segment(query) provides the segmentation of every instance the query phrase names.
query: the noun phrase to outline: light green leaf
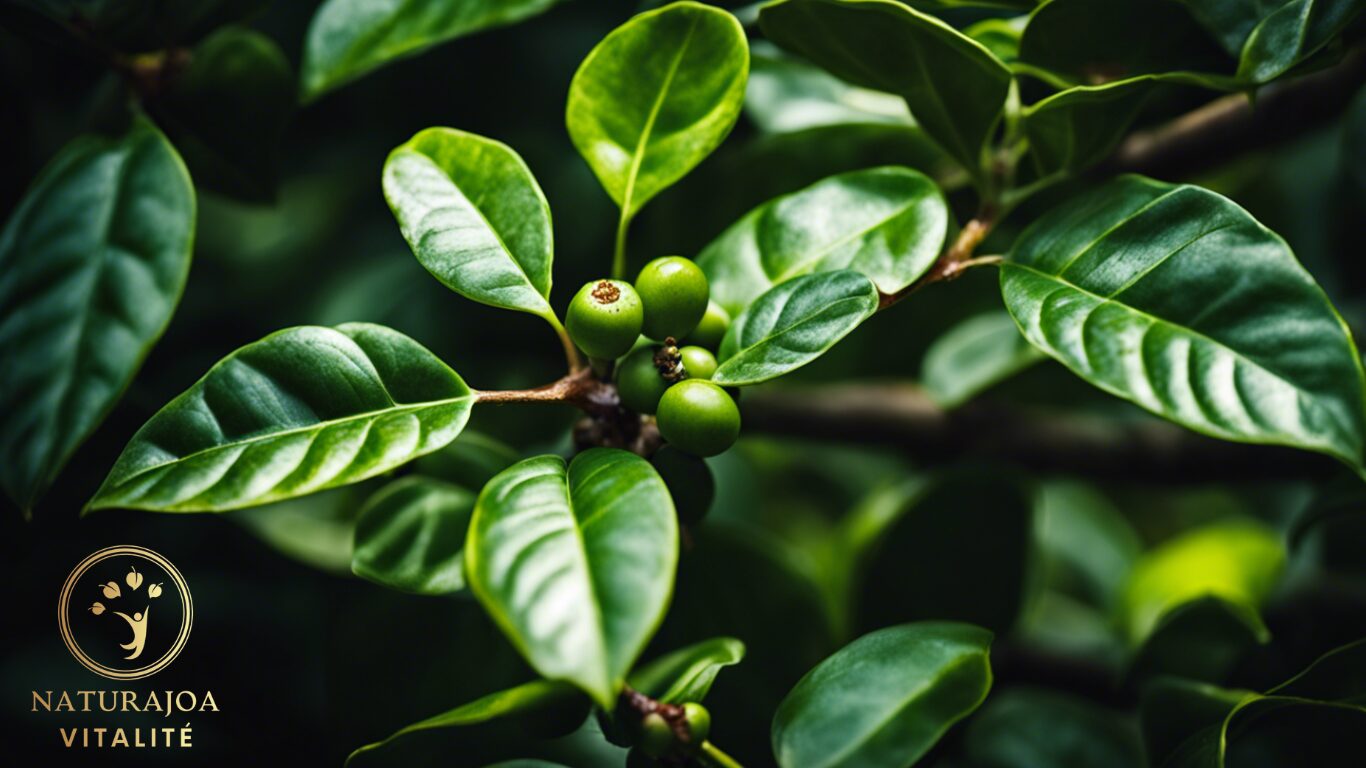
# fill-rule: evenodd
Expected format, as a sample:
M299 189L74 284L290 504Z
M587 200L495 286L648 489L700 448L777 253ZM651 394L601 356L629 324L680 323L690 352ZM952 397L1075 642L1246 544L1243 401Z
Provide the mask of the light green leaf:
M574 144L628 220L659 192L681 179L720 144L734 125L742 105L750 58L744 32L733 16L723 10L693 2L676 2L656 11L640 14L613 31L588 54L571 81L566 117L568 130Z
M1019 16L1012 18L987 18L973 24L963 30L964 34L980 43L998 59L1005 63L1013 62L1018 58L1020 42L1028 16Z
M671 595L679 548L676 516L667 488L649 463L635 454L616 449L591 449L579 454L568 466L556 455L524 460L496 476L480 493L466 543L466 573L472 591L531 665L545 677L572 682L610 709L627 673L664 616Z
M740 640L729 637L718 637L683 648L658 658L632 672L628 680L634 689L662 702L674 704L703 701L722 667L738 664L745 656L745 645Z
M581 696L572 686L556 681L538 680L488 695L450 710L402 728L381 741L365 745L353 751L347 758L348 765L359 756L381 748L402 736L426 730L459 727L472 727L507 718L530 716L564 706Z
M182 293L189 270L195 223L195 197L189 176L174 149L150 123L139 119L125 135L115 140L85 136L68 145L36 179L0 233L0 374L0 485L23 510L30 510L76 450L107 416L166 327Z
M867 277L856 271L845 269L802 276L777 285L756 299L731 325L720 346L718 357L721 363L712 378L715 383L726 386L750 385L776 378L811 363L877 311L879 298L877 289Z
M858 639L819 664L801 679L780 705L773 722L772 741L778 764L785 768L904 768L922 757L954 723L974 711L986 697L992 678L988 657L992 633L971 625L947 622L919 622L882 629Z
M367 500L356 524L351 569L357 575L388 587L415 593L433 595L453 593L464 589L463 550L476 495L464 488L421 476L411 476L390 483Z
M223 28L208 37L192 51L188 69L173 80L168 91L146 101L147 109L182 153L197 185L253 201L273 201L276 187L279 145L296 105L295 80L287 59L272 40L254 31L240 28Z
M1359 356L1346 327L1321 290L1281 239L1228 199L1194 186L1173 186L1138 177L1122 177L1042 217L1020 236L1000 274L1006 306L1031 342L1096 386L1192 429L1229 440L1287 445L1330 454L1362 472L1363 377Z
M889 166L838 174L753 209L699 253L697 263L707 275L712 298L734 316L744 311L754 299L777 284L807 273L851 269L866 275L882 293L894 293L911 284L933 265L942 249L949 226L949 212L944 197L931 179L909 168Z
M1267 16L1252 30L1241 53L1238 70L1238 77L1253 83L1265 83L1282 75L1320 49L1343 31L1365 6L1358 0L1291 0Z
M1142 768L1145 764L1139 735L1125 720L1088 700L1042 689L1014 688L993 696L970 722L966 730L964 751L975 768L1037 768L1041 766L1065 766L1069 768Z
M303 54L302 79L305 98L310 100L391 62L418 54L436 45L486 29L515 23L549 9L557 0L326 0L316 12L309 26Z
M517 310L548 318L555 317L548 303L553 253L551 219L547 201L527 166L513 150L501 143L451 128L428 128L391 152L383 168L383 190L402 232L419 261L444 285L472 300L502 308Z
M926 352L922 368L921 381L928 394L943 408L954 408L966 402L1000 382L1029 367L1045 357L1025 340L1008 314L1002 311L989 311L960 322L937 339Z
M844 80L867 88L894 93L906 99L918 124L973 176L981 174L984 149L1002 113L1011 80L1011 72L983 46L934 17L890 0L781 0L763 7L759 21L768 39L802 55Z
M1131 643L1139 644L1151 634L1165 614L1191 600L1212 595L1224 600L1244 617L1247 624L1266 634L1257 610L1278 581L1285 562L1285 549L1279 537L1269 529L1249 521L1232 521L1213 524L1188 532L1147 553L1134 567L1123 594L1121 611L1124 630Z
M220 511L270 502L352 483L384 472L451 442L463 428L475 399L473 393L455 372L410 338L381 326L354 322L331 329L311 325L283 330L235 351L155 415L132 438L87 509L130 508L169 512Z
M751 52L751 69L744 105L745 112L765 133L784 133L831 125L858 124L884 124L910 127L914 125L905 101L898 96L851 85L806 62L784 55L768 46L761 48L756 44Z

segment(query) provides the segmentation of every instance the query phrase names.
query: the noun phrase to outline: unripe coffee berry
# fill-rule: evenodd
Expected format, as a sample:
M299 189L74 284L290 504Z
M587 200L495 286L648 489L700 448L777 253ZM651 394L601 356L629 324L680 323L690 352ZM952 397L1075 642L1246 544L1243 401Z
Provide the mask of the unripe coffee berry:
M708 350L698 346L687 346L680 349L680 355L687 378L709 380L714 373L718 366L715 356Z
M659 758L669 754L674 748L676 741L676 736L671 726L663 716L656 712L652 712L644 717L641 724L640 737L638 744L639 749L650 757Z
M598 280L584 285L571 300L566 315L566 328L573 342L591 358L612 360L626 353L639 337L644 317L640 296L630 284L620 280Z
M734 401L721 387L703 379L686 379L669 388L661 398L657 411L657 425L664 439L679 449L697 456L712 456L723 452L736 442L740 429L740 413Z
M729 313L721 306L714 301L710 301L703 316L692 332L686 336L685 341L691 344L700 346L713 350L717 350L730 325L731 319Z
M682 338L693 331L706 312L709 298L708 282L702 270L690 260L677 256L654 259L644 267L637 278L635 285L644 306L643 332L648 337L661 341L667 337Z
M684 718L688 726L690 736L689 741L689 746L694 749L698 748L709 736L711 725L711 717L707 709L699 703L693 702L683 704Z
M655 359L660 347L653 345L646 345L632 351L617 365L616 380L619 398L622 406L637 413L648 414L655 414L660 399L671 383L662 376L656 365Z

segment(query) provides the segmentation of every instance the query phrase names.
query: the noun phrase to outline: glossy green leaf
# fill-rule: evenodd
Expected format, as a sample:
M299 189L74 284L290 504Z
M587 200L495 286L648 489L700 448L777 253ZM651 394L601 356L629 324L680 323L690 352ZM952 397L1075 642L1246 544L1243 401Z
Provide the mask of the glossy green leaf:
M720 346L717 358L722 362L711 379L718 384L734 386L755 384L782 376L815 360L877 311L879 298L877 289L867 277L853 270L843 269L802 276L777 285L756 299L744 312L734 319Z
M1257 24L1271 12L1286 4L1286 0L1178 0L1189 9L1191 15L1213 35L1230 55L1236 56L1240 54L1249 35Z
M699 253L697 262L708 278L712 298L734 316L744 311L756 297L775 286L800 275L846 269L863 273L882 293L896 293L924 274L940 255L949 226L949 212L944 197L931 179L912 169L889 166L838 174L753 209Z
M453 441L466 423L475 397L461 378L416 341L383 326L357 323L330 328L303 326L281 331L239 349L220 361L201 379L153 416L132 438L87 509L130 508L169 512L220 511L270 502L355 482L387 471Z
M447 287L474 301L552 318L554 314L548 303L553 252L550 211L544 195L525 163L512 149L497 141L449 128L428 128L391 152L382 171L384 194L404 236L421 264Z
M743 29L730 13L694 2L678 2L637 16L613 31L588 54L571 81L566 116L568 131L573 142L627 220L658 193L679 180L719 146L734 125L742 106L750 56Z
M1350 22L1358 16L1364 6L1357 0L1291 0L1268 15L1252 30L1241 53L1238 70L1239 77L1252 83L1265 83L1287 72L1295 65L1319 50L1346 28Z
M686 702L700 702L704 700L720 670L725 667L737 664L745 657L745 645L740 640L728 637L718 637L677 650L651 661L631 673L629 681L634 689L665 703L680 704Z
M140 120L120 139L84 137L68 145L33 183L0 234L0 398L0 484L21 509L30 510L74 452L101 423L133 379L149 351L165 329L183 291L189 270L195 223L195 195L188 175L174 149L150 123Z
M1181 72L1230 74L1234 64L1179 0L1050 0L1033 13L1021 38L1019 61L1046 70L1076 85L1099 85L1142 75Z
M465 539L477 495L461 487L420 476L411 476L390 483L365 502L356 525L351 569L357 575L388 587L415 593L433 595L453 593L464 589L463 554Z
M1018 58L1020 42L1028 16L1020 16L1012 18L989 18L975 23L963 30L964 34L983 45L998 59L1005 63L1013 62Z
M1283 241L1226 198L1194 186L1173 186L1138 177L1123 177L1041 217L1020 236L1001 270L1001 285L1007 307L1030 341L1094 385L1192 429L1229 440L1286 445L1333 455L1361 472L1363 433L1363 376L1358 353L1343 321Z
M976 709L986 697L992 678L988 656L992 633L971 625L947 622L920 622L886 628L861 637L822 662L801 679L784 700L773 719L772 742L777 762L784 768L904 768L923 756L950 726Z
M1233 521L1208 525L1183 534L1147 553L1134 567L1124 593L1122 615L1125 631L1131 642L1140 643L1155 629L1163 615L1188 601L1205 596L1218 597L1238 609L1249 626L1262 627L1258 609L1278 581L1285 562L1285 548L1276 533L1249 521Z
M495 720L517 717L533 716L538 712L552 709L576 698L580 694L571 686L558 681L538 680L489 695L405 727L381 741L365 745L353 751L347 758L348 765L359 756L379 749L403 736L426 730L478 726Z
M1221 688L1180 679L1160 679L1145 688L1141 704L1143 735L1152 764L1177 768L1223 768L1227 765L1242 765L1251 755L1275 765L1336 765L1359 747L1361 729L1366 723L1366 641L1358 641L1330 651L1294 677L1262 694Z
M191 52L189 66L164 94L148 100L147 108L181 152L197 185L253 201L274 200L280 142L296 105L295 80L288 61L273 41L257 32L240 28L224 28L209 36Z
M780 46L801 54L840 78L864 87L898 94L905 98L918 124L972 175L980 173L984 148L1001 116L1011 80L1011 72L983 46L934 17L890 0L783 0L763 6L759 19L765 35Z
M302 80L305 97L311 99L349 82L393 61L416 55L434 46L486 29L515 23L550 8L557 0L338 0L326 0L316 12L309 26L303 54Z
M761 48L756 44L752 51L751 67L744 105L745 114L766 133L783 133L830 125L863 124L914 125L905 101L896 95L851 85L806 62L784 55L767 47Z
M527 660L543 676L575 683L604 707L611 707L626 675L662 619L672 591L679 544L676 516L667 488L648 462L632 453L613 449L592 449L579 454L568 465L556 455L524 460L496 476L480 493L465 546L467 579L473 592Z
M1016 688L992 696L966 728L964 751L973 768L1037 768L1041 766L1066 766L1070 768L1144 768L1143 749L1137 732L1117 714L1098 707L1090 701L1042 689Z
M939 337L926 352L921 373L921 382L929 395L942 407L954 408L1041 360L1044 356L1024 339L1008 314L1001 311L989 311L964 320Z

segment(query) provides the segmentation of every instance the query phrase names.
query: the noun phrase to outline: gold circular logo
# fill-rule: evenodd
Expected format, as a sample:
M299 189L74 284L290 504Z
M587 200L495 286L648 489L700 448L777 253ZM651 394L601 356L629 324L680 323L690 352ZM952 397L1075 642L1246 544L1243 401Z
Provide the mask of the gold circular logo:
M131 545L120 545L99 550L82 560L65 580L59 600L58 619L63 640L76 659L91 671L110 679L129 680L148 677L167 667L184 648L193 621L193 607L189 589L182 575L165 557L147 548Z

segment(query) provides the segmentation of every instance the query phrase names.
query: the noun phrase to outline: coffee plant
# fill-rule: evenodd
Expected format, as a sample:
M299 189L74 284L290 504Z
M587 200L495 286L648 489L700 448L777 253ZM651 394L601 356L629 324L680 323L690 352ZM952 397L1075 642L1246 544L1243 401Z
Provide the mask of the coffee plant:
M536 387L483 387L526 374L465 376L413 336L371 321L287 327L230 352L132 434L82 511L230 512L296 558L326 547L319 519L341 526L343 567L393 590L476 602L528 668L524 679L353 749L349 763L379 764L404 747L447 764L873 767L1356 765L1366 761L1361 527L1366 506L1366 378L1347 318L1361 320L1359 246L1366 193L1366 99L1359 0L777 0L735 11L688 1L622 11L568 80L564 129L616 211L599 226L570 200L554 225L547 195L515 145L457 127L424 127L383 157L378 186L412 257L455 297L542 321L509 337L474 323L437 330L494 359L497 345L563 353L563 373ZM67 47L109 74L91 120L102 130L69 142L27 187L0 236L0 485L26 517L115 407L175 314L195 251L198 191L264 204L277 199L279 147L297 104L336 100L374 71L471 34L561 13L554 0L436 0L424 4L324 0L307 27L297 78L272 38L239 24L263 2L21 0L0 15L12 34ZM1286 242L1238 203L1272 146L1331 119L1333 158L1257 184L1307 184L1308 203L1271 196L1305 219L1293 238L1325 250L1322 205L1350 224L1324 290ZM527 451L465 428L473 414L520 409L563 436ZM584 283L555 285L556 234L603 231ZM747 211L696 240L632 237L638 217L660 231L706 230L716 208ZM717 151L749 143L769 154L765 172ZM291 535L271 526L300 513L314 525ZM377 280L366 289L402 305L408 295ZM918 387L892 381L923 355ZM405 656L449 653L414 636ZM299 512L308 499L328 499L328 513ZM423 99L441 102L443 84L428 81Z

